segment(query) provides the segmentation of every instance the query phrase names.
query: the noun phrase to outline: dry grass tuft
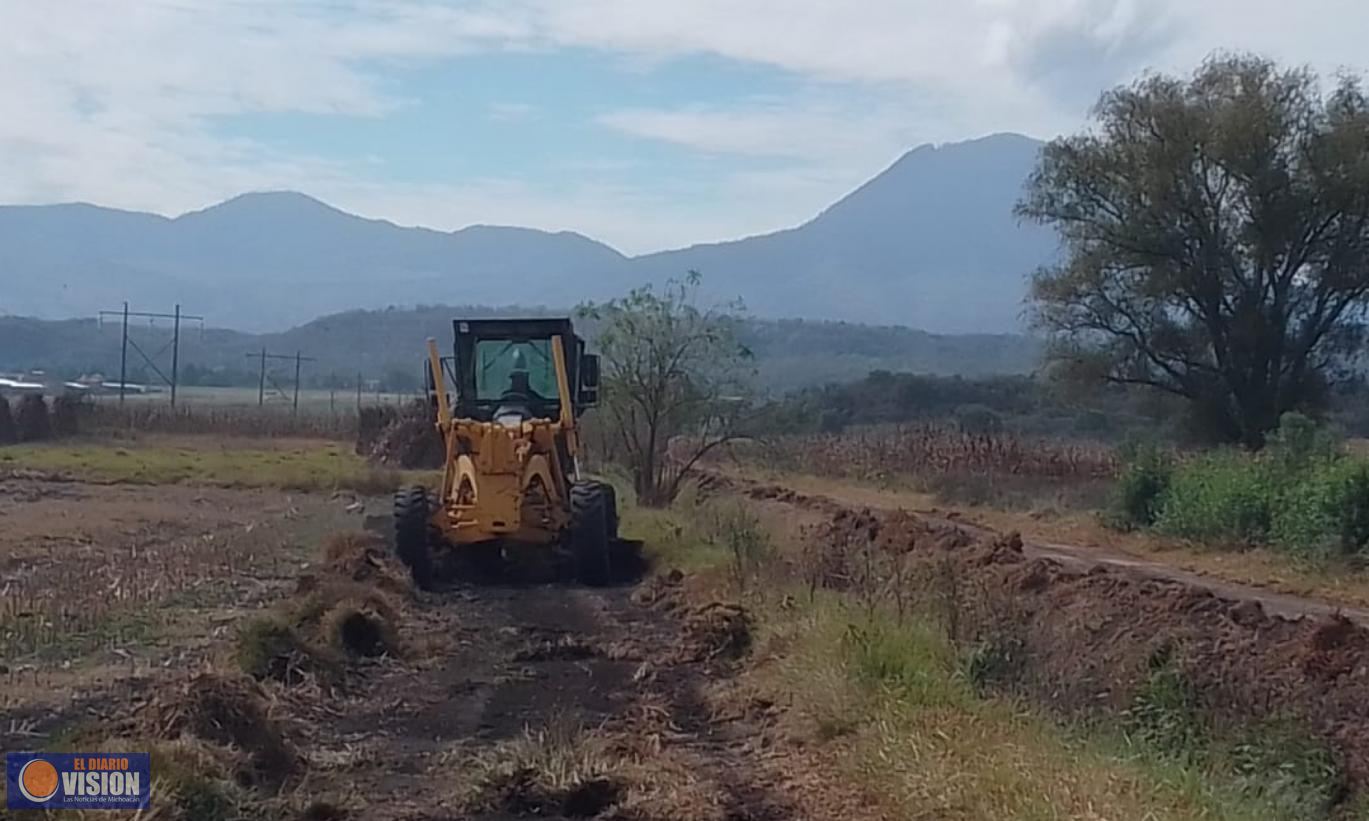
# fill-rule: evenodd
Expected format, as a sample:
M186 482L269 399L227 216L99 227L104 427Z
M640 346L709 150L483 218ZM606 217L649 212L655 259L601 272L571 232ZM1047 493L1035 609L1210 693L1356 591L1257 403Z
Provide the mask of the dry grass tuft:
M150 705L148 727L151 737L168 740L187 737L239 750L246 756L246 765L235 774L243 784L279 786L298 770L301 760L268 714L269 697L257 683L250 678L206 672L196 675L161 692Z
M541 730L527 730L522 737L502 745L484 760L475 763L479 769L466 808L469 813L502 813L514 816L585 818L598 817L624 800L628 791L626 783L613 773L615 761L599 738L585 736L577 725L563 717L557 717Z
M718 659L736 660L745 656L751 647L753 622L749 610L739 605L717 602L712 602L695 608L688 613L684 625L685 644L681 654L686 660L703 661Z
M395 564L382 540L373 534L362 532L349 532L331 535L325 540L323 548L323 569L332 575L355 582L368 584L387 593L402 596L412 595L413 590L406 574Z
M295 627L278 614L264 614L251 619L240 628L234 650L234 660L241 671L257 681L272 680L290 686L297 686L316 679L326 684L336 683L341 677L340 659L335 655L306 640Z

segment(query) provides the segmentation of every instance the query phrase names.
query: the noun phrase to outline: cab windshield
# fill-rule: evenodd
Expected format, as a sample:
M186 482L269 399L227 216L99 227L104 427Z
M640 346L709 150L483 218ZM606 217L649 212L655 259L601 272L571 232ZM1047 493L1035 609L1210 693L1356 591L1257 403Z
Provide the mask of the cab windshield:
M549 339L515 340L482 339L474 345L476 401L495 402L507 400L521 400L535 402L556 402L558 397L556 376Z

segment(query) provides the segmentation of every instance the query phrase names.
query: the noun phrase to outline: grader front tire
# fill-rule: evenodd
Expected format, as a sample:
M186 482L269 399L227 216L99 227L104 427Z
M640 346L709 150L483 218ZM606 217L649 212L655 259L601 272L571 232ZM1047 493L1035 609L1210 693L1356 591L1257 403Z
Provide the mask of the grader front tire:
M612 580L611 566L610 517L616 518L616 510L611 512L612 500L604 485L597 482L580 482L571 487L571 518L570 537L578 581L589 586L604 586Z
M427 488L412 487L398 492L394 498L394 520L396 553L401 562L408 568L415 584L419 589L428 590L433 589L435 577L430 542L431 537L429 520L431 512Z

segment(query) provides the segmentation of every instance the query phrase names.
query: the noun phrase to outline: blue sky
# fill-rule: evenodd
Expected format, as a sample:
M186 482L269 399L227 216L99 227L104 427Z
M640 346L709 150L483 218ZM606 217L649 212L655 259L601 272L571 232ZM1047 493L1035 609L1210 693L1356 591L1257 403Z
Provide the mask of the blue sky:
M251 190L297 189L359 214L448 229L485 222L576 230L633 253L772 230L805 220L915 146L1013 130L1045 138L1081 127L1098 92L1149 68L1187 71L1214 49L1250 49L1326 71L1363 67L1361 36L1369 27L1369 6L1348 0L1309 0L1295 7L1272 0L965 0L954 5L923 0L296 0L0 0L0 203L83 201L175 215Z

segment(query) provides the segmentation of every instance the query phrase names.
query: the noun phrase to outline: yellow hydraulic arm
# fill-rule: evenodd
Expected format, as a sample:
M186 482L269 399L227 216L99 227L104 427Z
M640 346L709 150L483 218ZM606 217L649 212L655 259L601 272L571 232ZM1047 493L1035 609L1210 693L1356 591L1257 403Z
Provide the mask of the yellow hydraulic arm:
M427 343L430 369L432 373L438 411L437 418L437 427L443 438L445 449L445 463L440 499L446 500L451 493L453 478L454 453L456 438L453 434L451 410L448 402L440 354L435 339L428 338Z
M560 425L565 434L567 449L573 462L578 465L578 434L575 426L573 400L569 384L563 339L559 334L551 336L551 345L556 376L560 408ZM578 466L574 469L578 472Z

